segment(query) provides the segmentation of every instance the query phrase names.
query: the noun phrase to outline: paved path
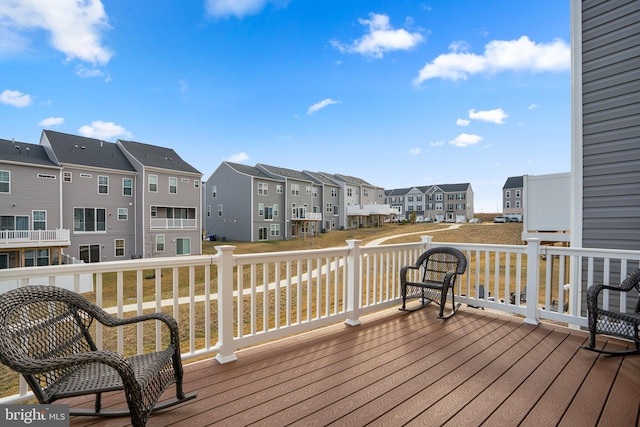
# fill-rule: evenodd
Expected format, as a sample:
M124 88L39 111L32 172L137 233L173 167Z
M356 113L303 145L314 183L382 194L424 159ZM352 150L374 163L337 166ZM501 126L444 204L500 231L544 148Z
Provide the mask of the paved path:
M409 235L422 234L428 234L441 231L447 230L451 230L459 228L462 224L451 224L446 228L430 230L425 230L416 232L399 234L390 236L383 237L375 239L368 243L364 246L373 246L378 245L383 242L387 240Z

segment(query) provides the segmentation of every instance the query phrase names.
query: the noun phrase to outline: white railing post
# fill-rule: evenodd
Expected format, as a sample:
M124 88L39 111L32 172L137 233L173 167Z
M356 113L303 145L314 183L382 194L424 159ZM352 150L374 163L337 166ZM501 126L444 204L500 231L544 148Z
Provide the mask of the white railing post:
M349 252L347 256L346 275L347 297L347 318L345 323L352 326L361 324L359 316L361 297L361 288L360 255L361 257L360 248L361 240L347 240L347 245L349 249Z
M526 249L527 257L526 291L526 301L525 318L524 323L536 325L539 323L538 303L539 287L540 280L539 279L540 264L539 249L541 239L537 238L526 238L527 245Z
M234 328L233 305L234 298L233 291L233 275L234 263L233 252L236 246L227 245L222 246L215 246L219 256L218 271L218 346L219 350L216 356L216 360L222 364L237 360L237 357L234 352ZM238 325L240 329L244 325Z

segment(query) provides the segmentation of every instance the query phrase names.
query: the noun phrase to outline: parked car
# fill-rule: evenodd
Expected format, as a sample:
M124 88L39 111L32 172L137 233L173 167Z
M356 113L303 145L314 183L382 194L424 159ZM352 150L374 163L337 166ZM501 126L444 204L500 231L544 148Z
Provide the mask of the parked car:
M483 221L479 218L473 218L469 220L469 223L480 223Z
M507 222L506 218L503 216L499 216L495 217L493 222L496 223L503 223Z

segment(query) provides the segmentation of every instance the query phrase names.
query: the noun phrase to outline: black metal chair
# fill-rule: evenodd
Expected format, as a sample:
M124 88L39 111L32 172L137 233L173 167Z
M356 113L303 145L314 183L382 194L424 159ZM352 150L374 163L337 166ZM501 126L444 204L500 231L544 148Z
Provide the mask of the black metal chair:
M445 319L455 314L460 305L455 303L455 293L453 289L458 275L462 275L466 271L467 263L465 255L457 249L449 247L437 247L428 250L421 255L412 266L403 266L400 272L401 290L403 302L400 310L407 311L414 311L427 305L433 301L440 305L438 318ZM444 311L448 294L451 288L451 297L452 311L445 316ZM414 308L407 308L407 300L411 298L420 298L421 304Z
M130 416L133 426L144 426L152 411L166 408L196 397L195 393L185 394L182 389L183 371L180 353L178 326L174 318L162 313L154 313L123 319L112 316L77 293L59 287L47 286L28 286L8 291L0 296L0 361L23 376L40 403L47 404L62 398L83 395L96 394L94 409L70 408L70 415L109 416ZM110 328L150 320L160 320L168 329L171 341L164 350L131 357L125 357L109 350L98 350L89 331L94 319ZM124 390L129 409L103 410L101 406L101 393ZM158 399L169 386L175 383L177 396L159 404Z
M620 286L613 286L602 284L596 284L589 287L587 291L588 325L590 333L589 344L582 347L596 352L614 355L622 355L640 353L640 339L639 335L640 323L640 298L638 298L633 313L624 313L608 309L606 310L599 305L599 296L603 290L609 290L611 297L618 296L624 293L628 294L627 298L631 298L630 292L635 288L640 294L640 268L627 277ZM610 351L596 348L596 334L607 335L629 340L634 343L634 348L621 351Z

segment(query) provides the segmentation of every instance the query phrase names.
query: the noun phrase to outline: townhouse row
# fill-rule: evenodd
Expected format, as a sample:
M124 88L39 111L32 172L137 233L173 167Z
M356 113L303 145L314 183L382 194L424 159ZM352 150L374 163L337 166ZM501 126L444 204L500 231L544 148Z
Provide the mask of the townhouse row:
M460 183L456 184L444 184L385 190L385 203L398 212L400 218L409 219L414 215L418 221L439 222L466 222L474 217L474 194L470 183Z
M43 130L39 145L0 139L0 268L46 265L68 262L63 256L89 262L109 261L130 258L200 254L202 242L201 211L202 202L201 173L179 157L174 150L137 142L120 140L114 143L52 131Z

